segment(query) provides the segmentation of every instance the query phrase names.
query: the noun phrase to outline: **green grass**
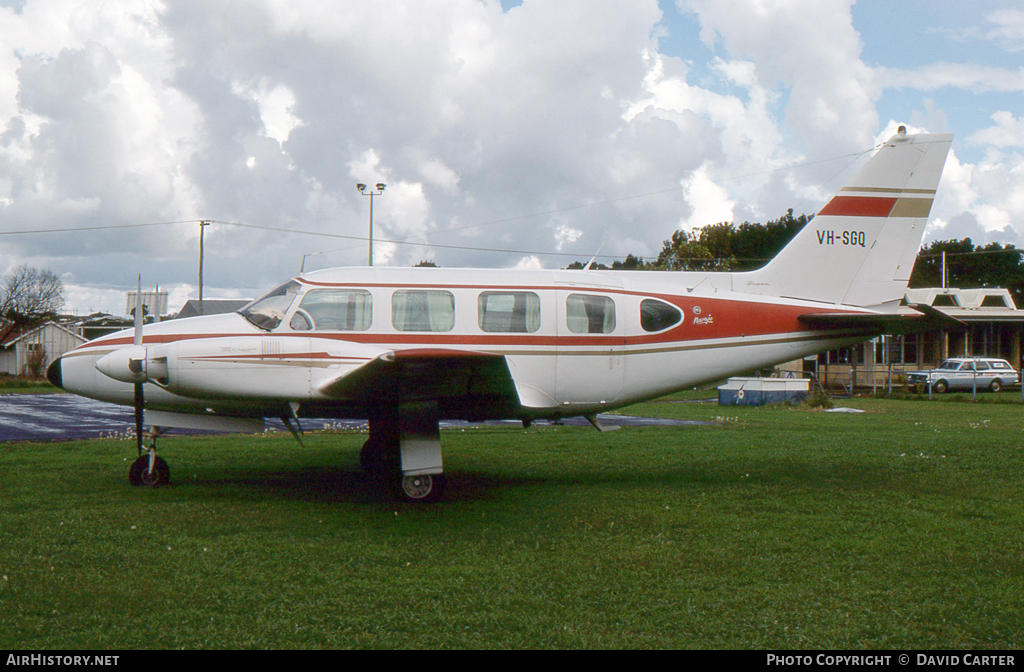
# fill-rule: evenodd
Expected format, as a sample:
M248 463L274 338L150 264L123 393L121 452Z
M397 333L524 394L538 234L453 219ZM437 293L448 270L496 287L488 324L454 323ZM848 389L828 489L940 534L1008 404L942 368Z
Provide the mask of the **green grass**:
M163 439L160 449L171 465L173 486L156 490L130 488L125 474L135 449L130 441L101 440L46 444L0 444L0 648L467 647L902 648L1018 648L1024 644L1024 452L1023 409L1010 405L859 399L837 402L869 411L855 416L784 407L752 409L688 403L677 397L623 411L718 422L707 427L625 428L608 434L577 427L481 428L442 432L451 492L441 504L419 506L382 502L357 467L358 432L308 435L305 450L285 436Z
M0 395L7 394L46 393L59 393L63 391L51 384L48 380L9 376L10 375L0 374Z

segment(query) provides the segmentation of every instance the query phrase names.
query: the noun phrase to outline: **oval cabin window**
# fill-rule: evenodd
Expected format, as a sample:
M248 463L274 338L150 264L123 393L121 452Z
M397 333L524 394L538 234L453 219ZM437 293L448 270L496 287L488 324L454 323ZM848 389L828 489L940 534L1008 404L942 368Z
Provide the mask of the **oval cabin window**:
M674 326L682 321L682 313L678 308L662 301L650 299L641 301L640 319L642 328L648 332L657 332Z

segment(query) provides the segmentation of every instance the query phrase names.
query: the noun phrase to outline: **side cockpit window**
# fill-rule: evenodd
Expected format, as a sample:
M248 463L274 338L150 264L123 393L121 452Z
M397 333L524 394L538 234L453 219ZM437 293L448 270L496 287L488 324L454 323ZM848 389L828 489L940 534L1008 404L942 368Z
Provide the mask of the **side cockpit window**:
M357 289L315 289L309 291L304 295L289 324L293 330L343 331L364 331L370 328L372 321L372 296L368 291Z
M566 325L570 332L575 333L605 334L612 333L616 327L615 306L613 300L605 296L581 294L570 294L566 300Z
M662 301L650 299L644 299L640 305L640 319L642 328L648 332L655 332L664 330L676 325L682 320L682 313L678 308Z
M295 281L289 281L268 292L242 308L238 312L250 322L262 330L272 330L279 326L296 297L302 285Z

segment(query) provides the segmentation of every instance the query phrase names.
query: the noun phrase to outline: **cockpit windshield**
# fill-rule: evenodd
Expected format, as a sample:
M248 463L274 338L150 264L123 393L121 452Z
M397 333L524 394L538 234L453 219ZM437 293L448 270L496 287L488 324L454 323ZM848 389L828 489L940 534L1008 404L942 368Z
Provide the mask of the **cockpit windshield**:
M238 312L258 328L269 331L274 329L280 324L296 297L302 286L293 279L277 287L243 307Z

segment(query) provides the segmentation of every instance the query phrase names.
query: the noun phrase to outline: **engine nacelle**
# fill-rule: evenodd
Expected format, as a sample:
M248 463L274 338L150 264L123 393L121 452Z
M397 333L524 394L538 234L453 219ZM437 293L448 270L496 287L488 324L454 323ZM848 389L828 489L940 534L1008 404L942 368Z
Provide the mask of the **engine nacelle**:
M166 381L159 384L174 394L208 399L217 398L245 399L250 398L293 400L322 396L314 392L324 380L343 376L384 352L380 347L332 339L268 335L213 338L189 339L161 346L159 354L166 371ZM152 353L148 366L162 364L153 360Z
M96 369L108 377L120 381L133 384L147 382L159 382L167 378L167 370L166 357L161 357L159 352L153 352L162 348L157 347L133 346L126 346L113 351L98 360L95 364Z

